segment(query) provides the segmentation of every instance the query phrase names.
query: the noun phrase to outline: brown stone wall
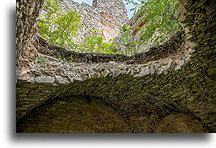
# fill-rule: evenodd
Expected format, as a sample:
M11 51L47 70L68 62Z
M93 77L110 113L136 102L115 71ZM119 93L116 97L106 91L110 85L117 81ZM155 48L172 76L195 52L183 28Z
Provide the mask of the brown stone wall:
M104 37L105 41L109 41L110 39L114 39L118 34L119 33L119 29L128 21L127 12L125 5L122 0L94 0L92 6L89 5L85 3L79 4L79 3L68 0L64 0L60 2L62 7L63 11L74 10L80 14L81 18L81 24L78 37L74 37L74 41L80 42L82 41L87 37L94 35L88 30L92 28L99 30L103 30L102 31L97 34L103 37Z
M16 55L16 65L25 66L23 65L28 66L28 64L32 62L32 59L35 60L34 57L35 58L36 51L33 47L29 47L27 46L31 46L30 43L31 38L34 34L36 30L36 20L42 7L44 0L17 0L16 3Z
M65 98L65 100L55 100L54 102L50 102L44 108L36 110L30 117L23 120L17 124L17 132L33 133L115 133L130 132L129 127L122 117L114 110L110 107L104 104L98 100L90 100L85 98L79 97L72 97L68 98Z
M215 78L216 71L215 64L215 47L216 43L215 16L215 3L213 0L193 1L189 0L181 3L186 11L182 14L186 18L180 20L183 26L187 38L185 42L192 46L188 46L191 48L181 48L181 50L187 49L192 51L186 53L187 56L183 56L178 59L177 65L173 62L176 56L171 55L162 59L154 58L146 64L127 64L127 66L122 62L87 63L83 62L70 65L65 61L40 64L34 69L34 73L22 82L19 78L17 81L17 102L21 107L30 105L32 107L22 110L22 115L17 123L17 132L55 132L55 126L64 130L58 130L57 132L68 132L71 126L67 121L64 125L61 121L70 118L65 115L77 117L71 121L79 121L75 127L78 126L83 116L77 116L70 111L67 107L61 104L68 104L74 107L77 101L70 103L70 98L75 98L80 95L89 101L82 104L88 109L90 100L100 100L105 106L109 106L113 111L107 110L108 115L103 119L97 117L98 122L111 119L122 124L114 125L123 129L116 132L127 132L127 124L129 127L129 132L193 132L215 132L216 123L215 114L215 89L216 91ZM33 99L40 95L46 97L46 100L53 100L55 106L49 107L52 103L42 105L40 97ZM89 124L85 124L87 131L99 132L98 127L90 128ZM111 122L103 125L108 129L113 129ZM158 64L162 68L161 72L154 66ZM95 107L96 112L105 107L101 105L99 108ZM49 84L41 90L39 86ZM76 111L83 111L80 105ZM89 117L84 110L84 117ZM92 116L85 120L92 121ZM104 131L102 132L115 132L115 130ZM181 64L185 57L189 58ZM61 119L59 123L55 123L57 119ZM71 80L65 78L70 75ZM80 128L78 132L84 132ZM47 131L47 127L52 128ZM51 89L54 91L45 91ZM51 71L47 71L50 67ZM29 95L32 94L32 99Z

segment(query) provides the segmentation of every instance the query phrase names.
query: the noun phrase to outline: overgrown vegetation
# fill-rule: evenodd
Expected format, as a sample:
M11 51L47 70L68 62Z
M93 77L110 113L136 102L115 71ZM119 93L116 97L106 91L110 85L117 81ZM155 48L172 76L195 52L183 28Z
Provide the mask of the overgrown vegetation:
M103 30L97 30L93 28L89 30L91 32L92 36L88 37L84 40L82 44L79 44L79 50L83 52L91 52L102 53L115 54L119 52L115 51L115 47L118 45L112 43L112 40L110 40L107 42L104 41L104 38L98 35L97 34L101 31Z
M38 26L40 35L48 40L50 44L53 44L58 45L64 47L68 49L72 49L76 48L76 44L72 41L73 37L77 36L80 24L80 16L75 11L71 11L65 12L61 11L61 7L58 1L53 0L49 0L45 2L44 9L45 10L42 15L40 21L39 19Z
M40 35L47 39L51 45L52 44L53 44L61 46L71 50L85 52L90 52L107 53L112 54L117 53L119 52L114 51L114 47L118 45L112 43L111 39L109 42L105 42L103 37L96 35L102 30L97 30L93 28L89 30L92 34L92 36L88 37L81 43L77 43L73 42L73 37L77 37L78 31L80 27L80 16L74 11L63 12L61 9L59 2L54 0L49 0L45 2L44 10L46 11L42 14L41 18L38 23Z
M136 31L141 31L141 41L131 39L131 33L132 26L125 25L121 32L120 37L121 43L125 48L122 50L115 50L119 49L119 45L112 43L112 40L105 42L103 37L98 35L101 30L92 29L88 30L91 32L92 36L88 37L81 43L75 43L72 39L78 35L78 31L80 27L80 15L73 11L62 12L59 1L51 0L45 1L44 10L45 10L42 14L41 18L38 23L38 26L40 35L47 39L50 44L58 45L70 50L82 52L88 52L107 53L112 54L121 53L129 55L136 53L138 50L137 48L140 43L148 44L153 43L153 46L158 45L163 42L167 40L170 36L179 30L179 26L177 21L175 17L175 12L177 0L137 0L140 2L138 3L133 0L125 0L129 3L133 3L134 5L135 15L138 21L142 22L142 26L136 28Z
M137 47L136 47L139 42L137 41L135 42L131 37L131 26L128 26L127 24L123 26L121 30L120 28L120 35L119 33L120 39L120 44L122 44L124 49L120 51L122 52L121 53L128 55L135 54L137 51Z
M42 56L43 55L38 55L36 58L38 62L39 63L44 64L48 62L48 59Z
M138 31L142 31L141 36L142 41L146 43L147 44L151 44L154 46L158 45L162 43L167 40L170 36L177 32L180 28L178 22L176 18L176 5L178 4L178 0L136 0L138 1L132 0L126 0L127 4L131 3L135 6L130 10L134 10L134 15L138 18L138 22L142 22L142 26L137 28Z

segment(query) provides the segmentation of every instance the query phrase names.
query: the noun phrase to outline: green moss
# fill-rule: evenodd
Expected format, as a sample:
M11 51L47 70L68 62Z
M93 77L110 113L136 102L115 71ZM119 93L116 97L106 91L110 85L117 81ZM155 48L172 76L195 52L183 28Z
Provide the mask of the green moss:
M213 69L208 69L207 73L209 73L207 74L211 76L216 74L216 68L211 68Z

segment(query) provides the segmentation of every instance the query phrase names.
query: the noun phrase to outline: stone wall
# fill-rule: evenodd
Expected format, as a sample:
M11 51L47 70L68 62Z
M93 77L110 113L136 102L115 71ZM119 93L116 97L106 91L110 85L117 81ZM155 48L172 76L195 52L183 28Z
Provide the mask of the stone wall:
M30 63L31 63L36 59L34 59L36 52L36 50L35 50L30 42L31 38L34 34L36 31L36 20L42 7L44 0L37 0L39 1L31 0L17 0L16 5L16 65L19 66L17 65L28 67Z
M105 38L105 41L110 41L108 40L113 39L118 35L119 31L119 28L123 26L128 20L127 13L127 11L124 4L121 0L94 0L92 6L89 5L85 3L80 4L71 0L61 0L61 5L63 10L66 11L70 10L74 10L80 14L81 16L81 20L80 24L81 24L78 37L73 38L76 42L80 42L84 40L87 37L92 35L92 33L88 30L92 28L99 30L102 30L102 32L99 32L99 35Z
M173 44L164 43L163 46L155 47L146 54L140 54L128 57L133 62L116 61L112 59L121 58L121 56L109 56L108 61L98 62L90 60L77 62L58 61L55 57L48 55L41 55L47 58L48 63L37 63L35 67L31 67L25 75L19 74L17 81L17 132L148 132L146 133L157 132L216 132L215 107L215 46L215 9L214 0L194 1L185 0L180 2L185 11L182 16L180 21L188 38L170 43L179 43L180 46ZM107 113L102 120L100 115L101 109L107 110ZM71 106L76 113L79 111L78 115L69 111ZM167 47L161 52L154 53L160 51L161 47ZM95 126L89 130L90 123ZM82 129L78 129L81 122L83 127ZM90 110L83 110L83 105ZM93 122L92 118L97 119L97 123ZM65 124L61 123L57 120L63 120ZM121 127L121 131L115 129ZM97 107L90 108L96 104ZM96 57L101 56L99 53ZM107 124L103 123L107 120ZM75 124L68 124L71 122ZM169 51L175 51L170 53Z
M33 38L33 43L38 50L39 53L48 54L46 55L39 55L44 57L47 61L43 63L36 61L38 63L27 71L22 71L16 74L19 80L24 80L27 82L18 82L18 87L22 87L25 83L30 82L25 88L26 89L23 93L23 89L17 89L17 95L21 100L18 99L17 114L18 114L17 119L21 118L28 111L41 104L40 102L43 102L52 96L53 90L58 88L52 88L52 85L49 85L48 90L42 91L41 89L44 89L44 86L40 89L39 83L50 83L54 85L63 84L67 84L72 83L78 80L83 81L88 79L105 77L109 76L113 76L115 77L124 74L131 75L135 77L143 76L149 74L160 73L171 68L174 69L180 69L183 64L189 62L189 53L193 45L188 41L184 41L177 36L168 42L167 42L160 46L152 48L149 52L145 53L140 53L133 56L117 55L102 54L92 53L79 53L68 51L63 48L56 50L54 49L45 41L38 35L35 35L37 39ZM67 60L61 61L56 59L59 55ZM34 98L34 94L41 94ZM41 53L42 49L48 51L46 52L42 52ZM32 83L36 83L36 85L30 84ZM30 102L28 98L32 98ZM35 42L36 40L42 43ZM65 87L64 90L68 90ZM47 94L43 92L49 92ZM29 87L32 85L33 88ZM36 92L33 90L38 90ZM151 54L156 53L158 54ZM32 96L31 91L33 94Z
M17 132L21 132L30 133L34 132L37 133L83 133L113 133L130 132L129 127L122 117L113 109L105 104L98 100L91 101L91 103L88 99L81 97L72 97L74 98L69 97L64 100L56 100L53 102L49 102L47 106L42 109L38 109L34 114L31 114L31 118L23 120L21 125L20 123ZM29 123L29 126L26 126L25 123ZM53 123L51 124L45 124L47 123ZM55 109L58 108L58 110Z

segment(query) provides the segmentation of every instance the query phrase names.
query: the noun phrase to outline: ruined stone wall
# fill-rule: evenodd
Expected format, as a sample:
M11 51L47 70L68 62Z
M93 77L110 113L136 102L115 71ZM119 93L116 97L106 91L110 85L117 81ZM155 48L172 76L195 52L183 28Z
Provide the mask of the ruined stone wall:
M64 100L56 100L53 102L49 102L47 107L46 105L43 109L39 109L33 114L31 114L31 118L22 121L22 123L29 123L28 127L25 126L25 124L20 124L17 132L32 133L32 132L39 133L105 133L103 132L110 133L115 133L130 132L129 127L124 121L124 120L115 110L98 100L91 101L85 98L81 97L72 97L74 98L69 97ZM47 123L53 123L51 124L45 124ZM35 120L30 119L34 118ZM58 110L55 109L58 108Z
M189 62L189 53L192 47L191 43L189 41L184 43L184 41L178 37L176 37L175 40L171 40L163 45L153 48L147 53L140 53L133 56L117 55L102 54L92 53L79 53L67 51L66 49L62 49L61 57L66 59L68 61L61 61L57 60L60 50L59 48L56 54L54 50L47 48L49 45L43 41L42 44L39 44L32 42L37 45L39 52L41 51L41 48L45 48L51 52L47 55L40 55L47 59L47 61L42 63L39 61L35 61L38 63L27 72L17 73L18 80L24 80L24 82L18 81L17 86L18 88L24 86L25 90L21 89L17 89L17 95L19 99L17 99L17 119L23 117L26 113L42 103L49 98L53 98L52 93L57 94L59 93L54 93L56 89L63 93L63 91L56 86L53 88L51 84L55 85L62 84L67 84L72 83L76 81L83 81L88 79L105 77L109 76L113 76L115 77L124 74L131 75L135 77L143 76L148 74L161 73L165 70L172 69L180 69L183 64ZM49 89L47 91L43 85L42 85L40 89L40 83L52 83L47 85ZM31 85L32 83L36 83L32 89ZM34 98L37 93L39 95ZM30 97L32 101L28 101ZM65 87L64 91L68 89ZM150 61L155 60L157 61ZM44 91L41 90L45 89Z
M16 55L16 65L25 66L29 67L29 63L33 62L36 59L34 59L36 51L33 46L30 42L31 38L34 34L36 31L36 20L42 7L44 0L36 0L38 1L32 0L17 0L16 5Z
M71 10L75 10L77 12L81 15L81 23L80 21L81 26L78 37L74 37L75 41L79 42L83 41L86 37L90 36L93 34L88 30L92 28L99 30L103 30L98 34L106 39L104 40L106 41L110 41L108 40L113 39L118 35L119 31L119 28L125 24L128 20L127 13L124 3L120 0L94 0L92 6L91 6L85 3L80 4L76 2L74 2L70 0L64 0L59 2L61 2L62 9L65 11Z
M27 77L20 76L17 82L17 120L17 132L82 132L85 127L88 131L89 124L85 123L82 129L78 130L72 125L68 123L77 121L75 126L79 126L84 121L99 125L92 121L91 111L87 112L82 112L83 108L82 105L77 105L77 110L80 110L79 115L84 113L85 120L71 118L72 113L66 109L80 102L75 98L80 97L86 98L88 103L82 103L86 105L99 100L103 105L111 107L107 120L114 119L115 123L122 123L117 126L113 126L111 121L105 126L94 127L93 132L100 131L105 132L110 131L115 132L114 127L122 126L122 131L116 131L119 132L216 132L215 105L215 92L216 88L215 81L215 48L216 42L215 21L215 2L212 0L194 1L181 1L182 6L186 11L182 14L181 21L188 38L181 42L177 42L182 46L176 46L175 50L171 48L165 48L164 52L154 53L162 47L173 47L173 44L164 43L164 46L155 47L146 54L139 54L128 58L135 61L134 63L120 62L114 61L115 57L110 56L109 60L104 62L82 62L84 61L71 63L60 61L53 57L45 56L49 61L48 63L38 63L37 66L31 68ZM99 122L105 120L97 118L98 113L93 113ZM62 120L68 121L64 124L59 122ZM140 61L136 64L136 58ZM173 53L167 52L170 51L176 51ZM96 106L95 111L99 111ZM103 127L107 127L107 131Z

